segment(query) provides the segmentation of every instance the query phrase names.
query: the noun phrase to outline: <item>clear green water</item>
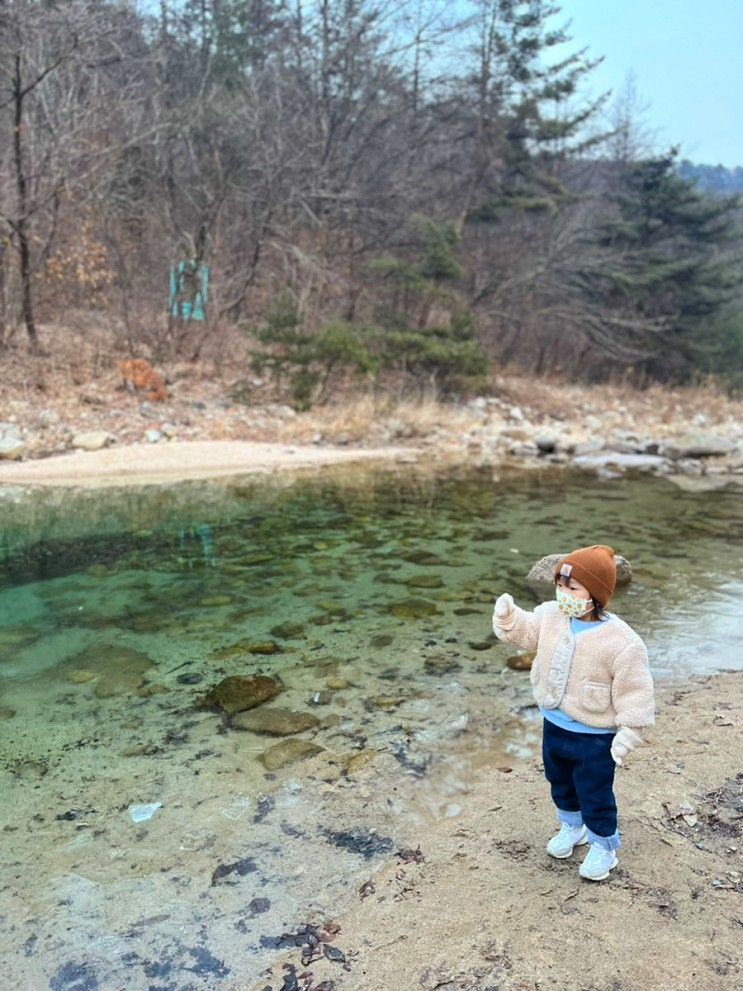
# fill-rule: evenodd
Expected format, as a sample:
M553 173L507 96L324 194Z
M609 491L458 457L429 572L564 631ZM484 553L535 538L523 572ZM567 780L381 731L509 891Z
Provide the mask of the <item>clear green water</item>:
M742 505L736 492L689 494L658 478L599 481L591 476L546 472L506 475L367 469L332 470L296 481L232 481L127 492L39 494L31 501L10 489L0 495L0 742L3 951L9 976L17 985L53 989L245 988L273 955L271 937L335 911L386 853L417 844L430 819L458 813L482 763L508 764L534 752L540 735L525 674L504 667L510 648L488 642L493 597L507 588L524 607L540 601L523 580L535 558L591 542L608 542L632 562L636 580L616 596L612 608L644 635L658 679L741 666ZM228 674L279 674L286 688L271 704L315 714L320 725L300 735L324 748L320 756L268 773L259 756L278 739L235 729L224 715L198 705L206 690ZM162 802L149 820L133 823L129 804ZM275 643L275 654L223 651L243 639L246 647ZM243 866L216 875L221 864Z

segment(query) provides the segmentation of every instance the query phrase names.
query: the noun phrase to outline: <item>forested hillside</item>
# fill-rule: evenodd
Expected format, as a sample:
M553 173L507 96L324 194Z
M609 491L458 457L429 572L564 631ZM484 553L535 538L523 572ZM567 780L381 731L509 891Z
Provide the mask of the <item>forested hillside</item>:
M734 375L743 366L738 203L732 196L709 196L671 151L640 158L634 149L632 119L609 120L607 99L586 100L594 62L577 37L568 56L562 14L544 0L474 0L454 6L442 0L162 0L158 3L6 0L0 6L0 340L18 341L21 327L33 347L44 347L39 325L92 309L111 320L128 352L194 357L229 324L242 327L254 342L257 366L289 376L298 401L306 403L334 376L404 376L458 390L481 377L489 362L594 379L630 374L635 381L684 381L709 371ZM186 293L208 289L204 321L166 313L169 268L180 261L197 276Z

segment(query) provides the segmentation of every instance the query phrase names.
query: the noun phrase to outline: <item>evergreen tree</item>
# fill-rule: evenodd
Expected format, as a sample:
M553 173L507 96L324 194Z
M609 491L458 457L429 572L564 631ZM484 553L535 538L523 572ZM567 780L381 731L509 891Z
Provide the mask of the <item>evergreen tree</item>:
M478 115L476 162L480 172L477 202L470 207L470 220L489 222L506 219L510 211L554 213L559 206L574 199L562 181L557 166L569 156L580 155L605 136L584 131L607 97L587 102L577 99L580 85L601 60L590 60L584 48L554 62L552 50L570 40L564 28L552 28L551 21L561 8L545 0L479 0L480 34L477 56L477 68L470 80L477 94Z
M577 285L593 305L587 328L592 340L620 360L634 364L641 376L675 381L688 378L696 368L708 367L721 338L718 318L733 295L737 281L728 249L738 233L734 214L739 205L737 198L710 198L677 173L675 150L664 156L637 163L626 171L614 199L615 214L598 228L588 245L591 261L577 273Z

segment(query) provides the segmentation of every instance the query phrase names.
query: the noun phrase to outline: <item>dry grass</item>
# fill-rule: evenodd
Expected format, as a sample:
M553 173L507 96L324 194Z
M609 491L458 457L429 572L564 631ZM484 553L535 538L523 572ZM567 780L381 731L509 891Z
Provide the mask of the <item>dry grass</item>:
M495 371L485 411L466 404L443 403L435 394L407 398L400 390L386 394L349 392L296 417L283 414L274 404L286 403L288 396L269 381L255 387L249 365L248 341L239 331L227 330L205 350L201 362L171 361L154 364L172 387L169 403L152 410L152 423L145 424L140 410L141 396L125 393L115 361L125 355L121 330L86 313L71 326L46 324L40 329L44 356L32 356L21 334L2 352L3 374L0 378L0 420L11 418L32 430L42 409L55 411L61 427L46 450L59 449L63 424L72 429L107 429L120 439L138 437L145 426L157 427L166 419L182 425L195 416L200 436L308 443L315 442L364 445L427 439L432 444L445 435L454 443L487 420L490 434L509 424L511 436L517 433L518 416L511 416L512 407L519 407L527 421L548 431L566 431L578 438L597 436L604 428L667 436L690 430L740 434L743 417L743 400L730 398L712 383L677 390L654 386L641 392L623 383L594 385L575 384L503 370ZM248 382L247 404L226 403L243 382ZM208 403L209 413L205 419L193 410L200 404ZM144 348L138 356L152 358Z
M442 403L432 396L409 400L398 400L372 395L363 395L348 398L326 406L316 408L298 418L287 421L280 433L280 440L310 440L315 433L321 433L324 440L335 443L364 443L376 439L381 432L389 439L399 438L408 439L429 436L439 430L455 431L469 429L473 419L471 411Z

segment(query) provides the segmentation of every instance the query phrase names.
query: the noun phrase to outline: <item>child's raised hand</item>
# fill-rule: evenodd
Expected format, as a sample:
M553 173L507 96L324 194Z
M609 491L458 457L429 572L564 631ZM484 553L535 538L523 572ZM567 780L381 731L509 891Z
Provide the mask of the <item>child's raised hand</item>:
M494 614L497 619L502 620L507 619L510 615L514 608L514 601L512 596L508 593L502 593L496 600L494 610Z

